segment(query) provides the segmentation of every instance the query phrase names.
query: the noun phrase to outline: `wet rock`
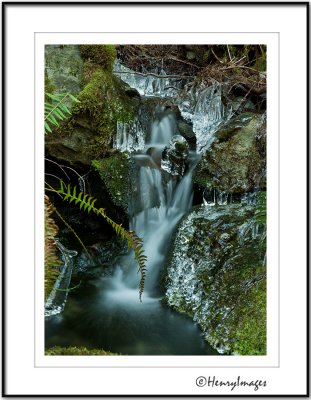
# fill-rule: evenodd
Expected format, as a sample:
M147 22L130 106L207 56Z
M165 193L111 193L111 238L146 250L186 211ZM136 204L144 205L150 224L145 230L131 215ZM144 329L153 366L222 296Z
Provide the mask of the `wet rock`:
M233 111L238 114L250 111L255 111L256 107L254 103L251 100L244 97L236 97L229 103L232 108Z
M191 51L189 51L186 53L186 57L188 60L192 60L196 59L196 56L195 52Z
M166 147L162 153L161 168L168 173L173 176L183 176L185 172L188 162L189 146L187 142L181 135L176 135L171 139L169 147Z
M196 136L193 130L193 126L191 122L184 119L178 106L172 102L168 101L167 101L163 104L168 113L172 113L175 117L177 124L178 133L184 137L187 141L189 144L191 150L195 150L196 138Z
M116 153L107 158L100 160L94 160L92 163L93 167L98 171L101 178L107 190L114 205L123 208L123 210L127 210L128 206L128 190L129 160L128 156L124 153Z
M81 83L83 66L83 62L77 45L68 45L64 46L60 45L45 45L45 54L46 86L45 91L52 92L56 91L59 92L69 92L76 95L81 89Z
M203 188L207 187L211 187L232 193L241 193L253 191L259 188L265 190L265 140L266 135L265 130L265 117L261 115L252 113L243 113L230 121L215 133L215 140L198 165L195 172L194 181Z
M178 311L192 317L201 327L208 342L221 353L231 354L235 353L253 355L266 353L266 280L264 226L257 224L253 217L254 213L254 207L237 205L228 206L203 206L186 216L179 226L174 243L171 257L167 270L167 286L166 297L168 304Z
M125 92L128 97L132 98L136 97L140 98L140 94L139 93L136 89L129 87L125 89Z
M125 254L128 250L125 242L118 237L117 237L105 242L101 242L95 243L88 247L88 253L82 251L78 256L75 262L75 268L73 277L74 281L79 281L79 279L85 280L86 277L91 278L95 278L100 276L104 273L111 273L113 268L114 263L121 254Z
M185 137L187 140L188 141L194 141L195 143L195 134L193 131L192 124L183 120L178 120L177 124L181 135Z

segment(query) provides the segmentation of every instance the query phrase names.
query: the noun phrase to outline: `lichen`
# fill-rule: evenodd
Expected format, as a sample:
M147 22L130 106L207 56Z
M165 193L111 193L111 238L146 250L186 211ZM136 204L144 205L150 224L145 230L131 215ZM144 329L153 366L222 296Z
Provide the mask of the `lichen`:
M117 54L116 49L114 45L79 45L80 49L81 57L85 60L90 60L94 64L100 65L103 69L112 72L114 62Z
M126 211L128 207L128 185L129 165L129 161L128 156L124 153L120 153L118 152L107 158L99 160L93 160L92 165L98 172L109 194L111 199L115 205L121 207Z

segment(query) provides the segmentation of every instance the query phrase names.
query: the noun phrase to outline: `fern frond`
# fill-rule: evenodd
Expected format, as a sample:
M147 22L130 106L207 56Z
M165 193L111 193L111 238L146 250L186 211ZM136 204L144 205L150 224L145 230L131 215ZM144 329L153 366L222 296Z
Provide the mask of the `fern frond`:
M77 190L75 186L72 190L70 184L65 188L64 184L61 180L60 187L57 191L62 197L64 201L75 202L75 204L85 211L90 213L91 211L97 215L101 215L112 227L118 236L127 241L128 247L133 249L135 259L138 265L138 273L140 273L139 292L139 296L140 302L144 289L147 269L146 266L147 258L144 254L142 239L133 231L128 231L120 225L107 216L104 208L96 208L95 205L96 199L89 195L81 192L77 195Z
M45 134L52 132L51 124L52 125L59 127L59 121L66 119L71 113L68 107L64 102L70 100L73 102L79 102L79 100L69 93L56 94L46 93L46 95L52 102L45 102L44 117L44 124Z
M79 242L83 248L85 252L91 261L93 261L91 256L83 242L75 231L72 227L64 218L54 206L54 211L67 227L74 235Z
M63 263L57 255L57 249L55 241L55 238L58 232L58 228L51 216L54 211L54 208L48 196L46 194L44 199L45 225L45 233L44 237L45 241L45 252L44 256L45 268L45 298L47 298L55 283L59 275L59 268Z

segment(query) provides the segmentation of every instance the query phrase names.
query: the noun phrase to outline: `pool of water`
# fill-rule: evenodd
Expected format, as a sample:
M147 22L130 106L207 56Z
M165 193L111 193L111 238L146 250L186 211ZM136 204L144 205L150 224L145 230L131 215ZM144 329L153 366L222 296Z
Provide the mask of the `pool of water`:
M112 286L111 278L107 277L87 281L77 289L69 293L67 303L63 313L46 318L45 340L46 348L53 346L84 346L90 349L99 348L116 353L127 355L218 355L217 351L211 348L202 338L202 333L191 319L170 309L162 303L160 298L153 298L143 295L143 301L139 302L138 290L125 287L116 288ZM115 278L112 283L116 285Z

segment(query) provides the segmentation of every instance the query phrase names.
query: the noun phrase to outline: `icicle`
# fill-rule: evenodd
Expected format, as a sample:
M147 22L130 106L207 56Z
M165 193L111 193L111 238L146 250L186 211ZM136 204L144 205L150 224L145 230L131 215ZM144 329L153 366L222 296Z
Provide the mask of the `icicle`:
M55 315L61 313L64 309L66 302L74 263L73 262L73 257L77 255L77 251L67 250L61 243L57 241L56 244L60 251L61 251L64 264L51 292L46 301L45 306L45 316L50 316Z

